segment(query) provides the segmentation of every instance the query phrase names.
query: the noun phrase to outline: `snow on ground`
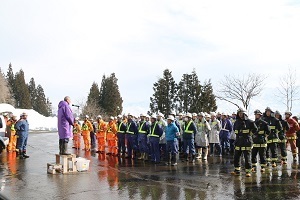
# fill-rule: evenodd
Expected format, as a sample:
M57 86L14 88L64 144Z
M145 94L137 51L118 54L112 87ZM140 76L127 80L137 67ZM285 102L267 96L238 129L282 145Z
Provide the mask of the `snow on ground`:
M19 117L21 113L25 112L26 113L28 114L28 118L29 126L30 130L36 130L53 131L57 131L57 117L46 117L40 114L34 110L32 109L17 109L12 106L13 105L5 104L0 104L0 113L3 113L10 112Z

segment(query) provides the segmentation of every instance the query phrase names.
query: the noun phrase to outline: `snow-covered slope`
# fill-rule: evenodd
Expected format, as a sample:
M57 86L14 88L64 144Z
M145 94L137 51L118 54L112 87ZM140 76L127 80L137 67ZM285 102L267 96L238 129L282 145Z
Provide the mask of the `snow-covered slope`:
M10 112L19 117L21 113L23 113L24 112L28 114L28 118L29 126L30 130L38 130L53 131L57 131L57 117L46 117L31 109L17 109L12 106L13 105L5 104L0 104L0 113L9 112Z

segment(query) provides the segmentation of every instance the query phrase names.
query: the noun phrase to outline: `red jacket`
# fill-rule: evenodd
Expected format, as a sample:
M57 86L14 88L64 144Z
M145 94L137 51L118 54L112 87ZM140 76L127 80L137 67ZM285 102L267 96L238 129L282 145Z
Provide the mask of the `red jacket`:
M286 119L286 120L288 123L290 127L291 128L287 131L286 135L289 136L293 136L297 133L296 132L300 130L300 128L298 122L297 122L292 118L288 118L290 119Z

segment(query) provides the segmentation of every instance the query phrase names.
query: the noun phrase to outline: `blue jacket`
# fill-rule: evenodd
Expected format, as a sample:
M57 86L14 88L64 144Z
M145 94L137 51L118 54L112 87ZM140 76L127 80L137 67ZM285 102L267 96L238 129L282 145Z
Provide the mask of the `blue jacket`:
M225 139L229 139L230 135L233 130L232 122L228 119L224 119L226 120L221 120L221 130L219 136L220 134L220 138Z
M179 131L179 130L175 123L173 122L169 124L168 125L166 128L166 141L176 141L177 139L176 133L180 132Z
M16 123L15 127L17 131L17 134L28 134L29 129L29 125L27 120L22 119L20 120Z

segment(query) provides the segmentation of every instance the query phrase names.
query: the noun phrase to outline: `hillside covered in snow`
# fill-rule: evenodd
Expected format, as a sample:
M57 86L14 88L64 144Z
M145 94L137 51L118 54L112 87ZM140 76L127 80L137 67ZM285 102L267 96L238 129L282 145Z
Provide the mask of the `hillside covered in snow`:
M21 115L20 114L24 112L28 114L28 118L29 126L30 130L52 131L57 131L57 117L46 117L40 114L34 110L30 109L17 109L12 106L13 105L5 104L0 104L0 113L12 113L15 115L19 117Z

